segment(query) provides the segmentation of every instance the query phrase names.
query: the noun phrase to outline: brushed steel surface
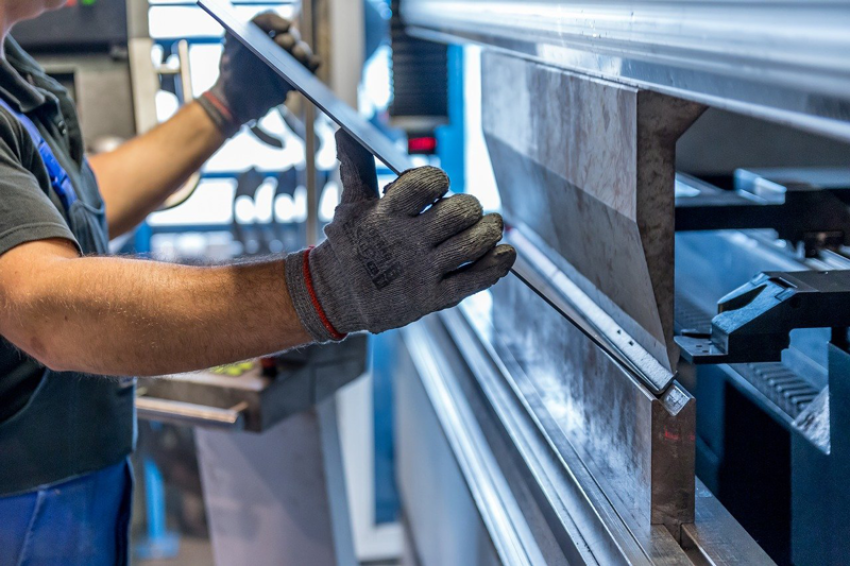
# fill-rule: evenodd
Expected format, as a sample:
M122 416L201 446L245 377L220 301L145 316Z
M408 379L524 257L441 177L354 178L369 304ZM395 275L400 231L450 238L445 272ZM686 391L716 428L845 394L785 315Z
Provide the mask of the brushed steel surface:
M411 33L451 42L476 42L559 66L797 127L850 141L850 3L843 1L788 0L774 3L751 0L715 2L703 0L686 1L496 0L406 0L402 13Z
M654 394L661 394L675 378L674 374L654 358L648 351L635 341L601 308L560 270L547 253L546 247L528 227L512 228L507 232L507 241L517 249L518 257L514 270L518 277L552 307L569 321L624 370L630 373Z
M507 222L526 225L565 261L558 267L666 369L673 371L678 360L678 350L673 341L673 302L675 214L675 142L705 108L700 105L576 74L498 53L482 54L482 124Z
M591 472L596 481L637 538L647 540L651 525L664 525L677 537L681 525L693 521L695 437L695 402L675 381L658 397L606 355L590 340L545 303L531 290L514 279L506 279L493 289L489 316L495 350L508 367L511 375L526 375L535 396L539 397L543 408L557 425L557 432L565 437Z
M587 466L560 427L557 418L548 410L532 379L502 350L497 351L498 343L492 323L493 310L485 293L470 300L459 309L445 312L439 316L491 409L519 470L517 474L532 492L546 522L546 526L554 532L559 545L571 564L649 564L649 550L641 543L653 542L650 537L640 541L633 534L603 485L595 479L592 467ZM430 320L422 325L428 325L431 333L438 333L440 325ZM478 411L479 422L487 420L489 411ZM460 381L460 374L452 377Z

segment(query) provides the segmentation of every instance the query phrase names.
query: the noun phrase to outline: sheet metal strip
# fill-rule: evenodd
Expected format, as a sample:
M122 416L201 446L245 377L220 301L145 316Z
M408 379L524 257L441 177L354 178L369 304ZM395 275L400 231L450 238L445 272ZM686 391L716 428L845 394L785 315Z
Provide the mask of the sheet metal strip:
M344 102L337 98L330 89L257 27L241 19L228 2L221 0L199 0L199 5L249 49L393 171L398 174L413 167L409 156ZM661 367L655 359L648 355L635 357L626 355L616 340L589 321L588 313L584 313L556 286L547 281L546 276L551 264L542 253L535 251L531 243L524 239L520 258L512 270L514 274L586 335L621 367L640 381L653 393L659 394L673 381L674 375ZM545 266L535 265L544 260Z
M199 5L228 30L251 51L287 81L374 155L388 166L394 173L399 174L412 167L409 156L347 104L336 97L332 91L286 51L277 46L271 38L256 26L245 21L236 14L230 3L223 0L199 0Z

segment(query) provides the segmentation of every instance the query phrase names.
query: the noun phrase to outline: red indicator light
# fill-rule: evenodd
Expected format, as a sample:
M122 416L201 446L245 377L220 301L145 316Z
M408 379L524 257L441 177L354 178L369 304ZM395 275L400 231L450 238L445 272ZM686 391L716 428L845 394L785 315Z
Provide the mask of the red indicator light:
M433 154L437 148L437 141L435 137L416 137L408 139L408 151L412 154Z

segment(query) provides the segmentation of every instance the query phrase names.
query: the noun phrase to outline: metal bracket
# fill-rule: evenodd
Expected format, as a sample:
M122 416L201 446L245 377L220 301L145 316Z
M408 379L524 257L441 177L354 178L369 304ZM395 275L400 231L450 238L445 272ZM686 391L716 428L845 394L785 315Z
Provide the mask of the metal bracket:
M734 191L723 190L687 175L677 174L676 231L763 229L775 229L780 239L804 245L807 257L815 257L819 249L850 245L850 210L846 205L850 192L845 188L822 187L804 180L779 182L754 172L739 170L736 174Z
M795 273L770 272L764 273L720 300L718 304L718 314L712 321L710 334L685 331L676 339L684 359L694 364L714 364L768 362L781 361L782 351L790 346L790 331L801 328L845 328L850 326L850 271L810 271Z

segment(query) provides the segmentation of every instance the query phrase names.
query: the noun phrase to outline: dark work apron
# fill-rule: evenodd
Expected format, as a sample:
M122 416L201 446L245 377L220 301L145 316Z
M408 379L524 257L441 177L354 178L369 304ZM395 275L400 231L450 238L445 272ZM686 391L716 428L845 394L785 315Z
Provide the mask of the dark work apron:
M63 481L105 468L122 461L132 450L135 441L134 380L88 376L72 373L57 373L40 367L43 374L40 382L23 408L0 425L0 496L28 492L40 486ZM49 145L31 119L14 110L0 98L0 103L25 126L37 147L51 181L52 189L62 204L61 210L84 255L105 255L108 251L108 233L103 202L90 169L82 178L92 180L74 187L58 156L62 156L70 164L71 160ZM39 364L34 360L27 360L35 366Z

